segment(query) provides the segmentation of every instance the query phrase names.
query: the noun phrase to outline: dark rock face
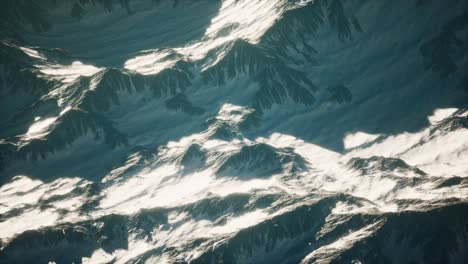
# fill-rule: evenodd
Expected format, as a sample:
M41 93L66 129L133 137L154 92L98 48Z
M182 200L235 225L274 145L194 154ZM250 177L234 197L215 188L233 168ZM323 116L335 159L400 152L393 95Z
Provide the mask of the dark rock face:
M369 158L353 158L349 161L348 166L361 172L363 175L370 174L377 172L382 173L392 173L396 172L405 173L414 173L420 176L426 175L426 173L419 169L415 167L409 165L404 161L400 159L396 158L392 158L373 156Z
M398 263L468 263L468 162L468 107L466 99L468 88L468 4L464 1L444 1L244 0L66 0L5 0L0 3L0 263Z
M253 175L260 176L266 176L285 171L293 173L304 168L306 162L301 156L288 149L278 149L265 144L254 144L256 145L243 146L238 153L236 153L226 159L218 170L218 174L237 175L240 177Z
M315 85L299 71L288 67L280 62L280 60L266 50L251 44L243 40L238 40L227 45L227 54L216 65L209 68L203 72L204 79L208 81L216 80L220 85L226 81L234 79L240 75L247 75L253 78L254 81L258 82L260 87L254 96L252 104L258 111L269 109L274 104L283 104L288 98L298 103L306 105L311 105L316 101L312 93L317 89Z
M453 116L440 121L431 131L431 133L435 133L436 131L447 132L454 131L459 129L468 128L468 116Z

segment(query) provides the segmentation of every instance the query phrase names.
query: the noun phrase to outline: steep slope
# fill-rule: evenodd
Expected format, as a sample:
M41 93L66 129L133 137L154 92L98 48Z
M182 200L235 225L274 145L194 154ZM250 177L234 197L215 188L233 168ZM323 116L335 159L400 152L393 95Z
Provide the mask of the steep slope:
M236 40L235 42L227 44L227 46L222 48L221 57L214 64L203 71L203 75L204 79L209 81L216 80L220 85L227 80L235 79L238 75L247 75L252 77L254 81L259 82L259 89L252 98L252 105L258 110L269 109L274 104L279 104L283 103L289 98L295 102L307 105L311 105L315 102L313 92L317 89L312 82L303 76L300 71L288 67L283 64L273 55L268 54L266 50L251 44L243 40Z
M386 263L467 263L466 251L468 190L467 61L467 1L443 2L439 1L247 0L71 0L63 1L7 0L0 4L0 243L0 263Z
M3 128L12 121L13 117L20 112L25 110L31 104L38 100L42 96L46 94L54 86L55 82L43 77L34 65L35 61L40 60L40 55L31 50L16 45L11 42L5 40L1 40L0 45L0 63L1 67L0 76L1 80L0 93L0 102L2 115L0 121ZM30 53L33 57L27 55Z
M238 153L232 155L227 160L223 162L218 170L218 174L225 175L243 175L241 177L252 175L264 176L268 176L285 171L288 173L293 173L304 167L305 161L298 155L287 149L279 149L263 144L256 144L249 146L243 146Z

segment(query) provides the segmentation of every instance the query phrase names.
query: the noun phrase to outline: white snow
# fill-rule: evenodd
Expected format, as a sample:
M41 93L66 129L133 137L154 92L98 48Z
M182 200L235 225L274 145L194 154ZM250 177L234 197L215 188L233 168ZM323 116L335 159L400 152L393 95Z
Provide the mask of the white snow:
M379 137L381 135L375 134L370 134L362 132L355 132L357 133L347 134L343 140L344 145L345 149L351 149L362 145L371 142Z

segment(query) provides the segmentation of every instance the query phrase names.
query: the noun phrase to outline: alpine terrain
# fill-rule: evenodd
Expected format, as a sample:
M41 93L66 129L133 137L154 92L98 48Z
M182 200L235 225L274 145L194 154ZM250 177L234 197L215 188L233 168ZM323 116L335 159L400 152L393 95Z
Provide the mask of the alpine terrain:
M0 263L302 263L409 263L468 263L468 1L406 0L381 1L339 0L2 0L0 4Z

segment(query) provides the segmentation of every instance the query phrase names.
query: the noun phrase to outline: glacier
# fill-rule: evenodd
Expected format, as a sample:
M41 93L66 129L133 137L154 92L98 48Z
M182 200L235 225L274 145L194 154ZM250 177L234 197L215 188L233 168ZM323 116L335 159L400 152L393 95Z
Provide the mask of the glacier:
M0 263L434 263L468 263L468 3L464 1L262 0L3 0L0 10Z

